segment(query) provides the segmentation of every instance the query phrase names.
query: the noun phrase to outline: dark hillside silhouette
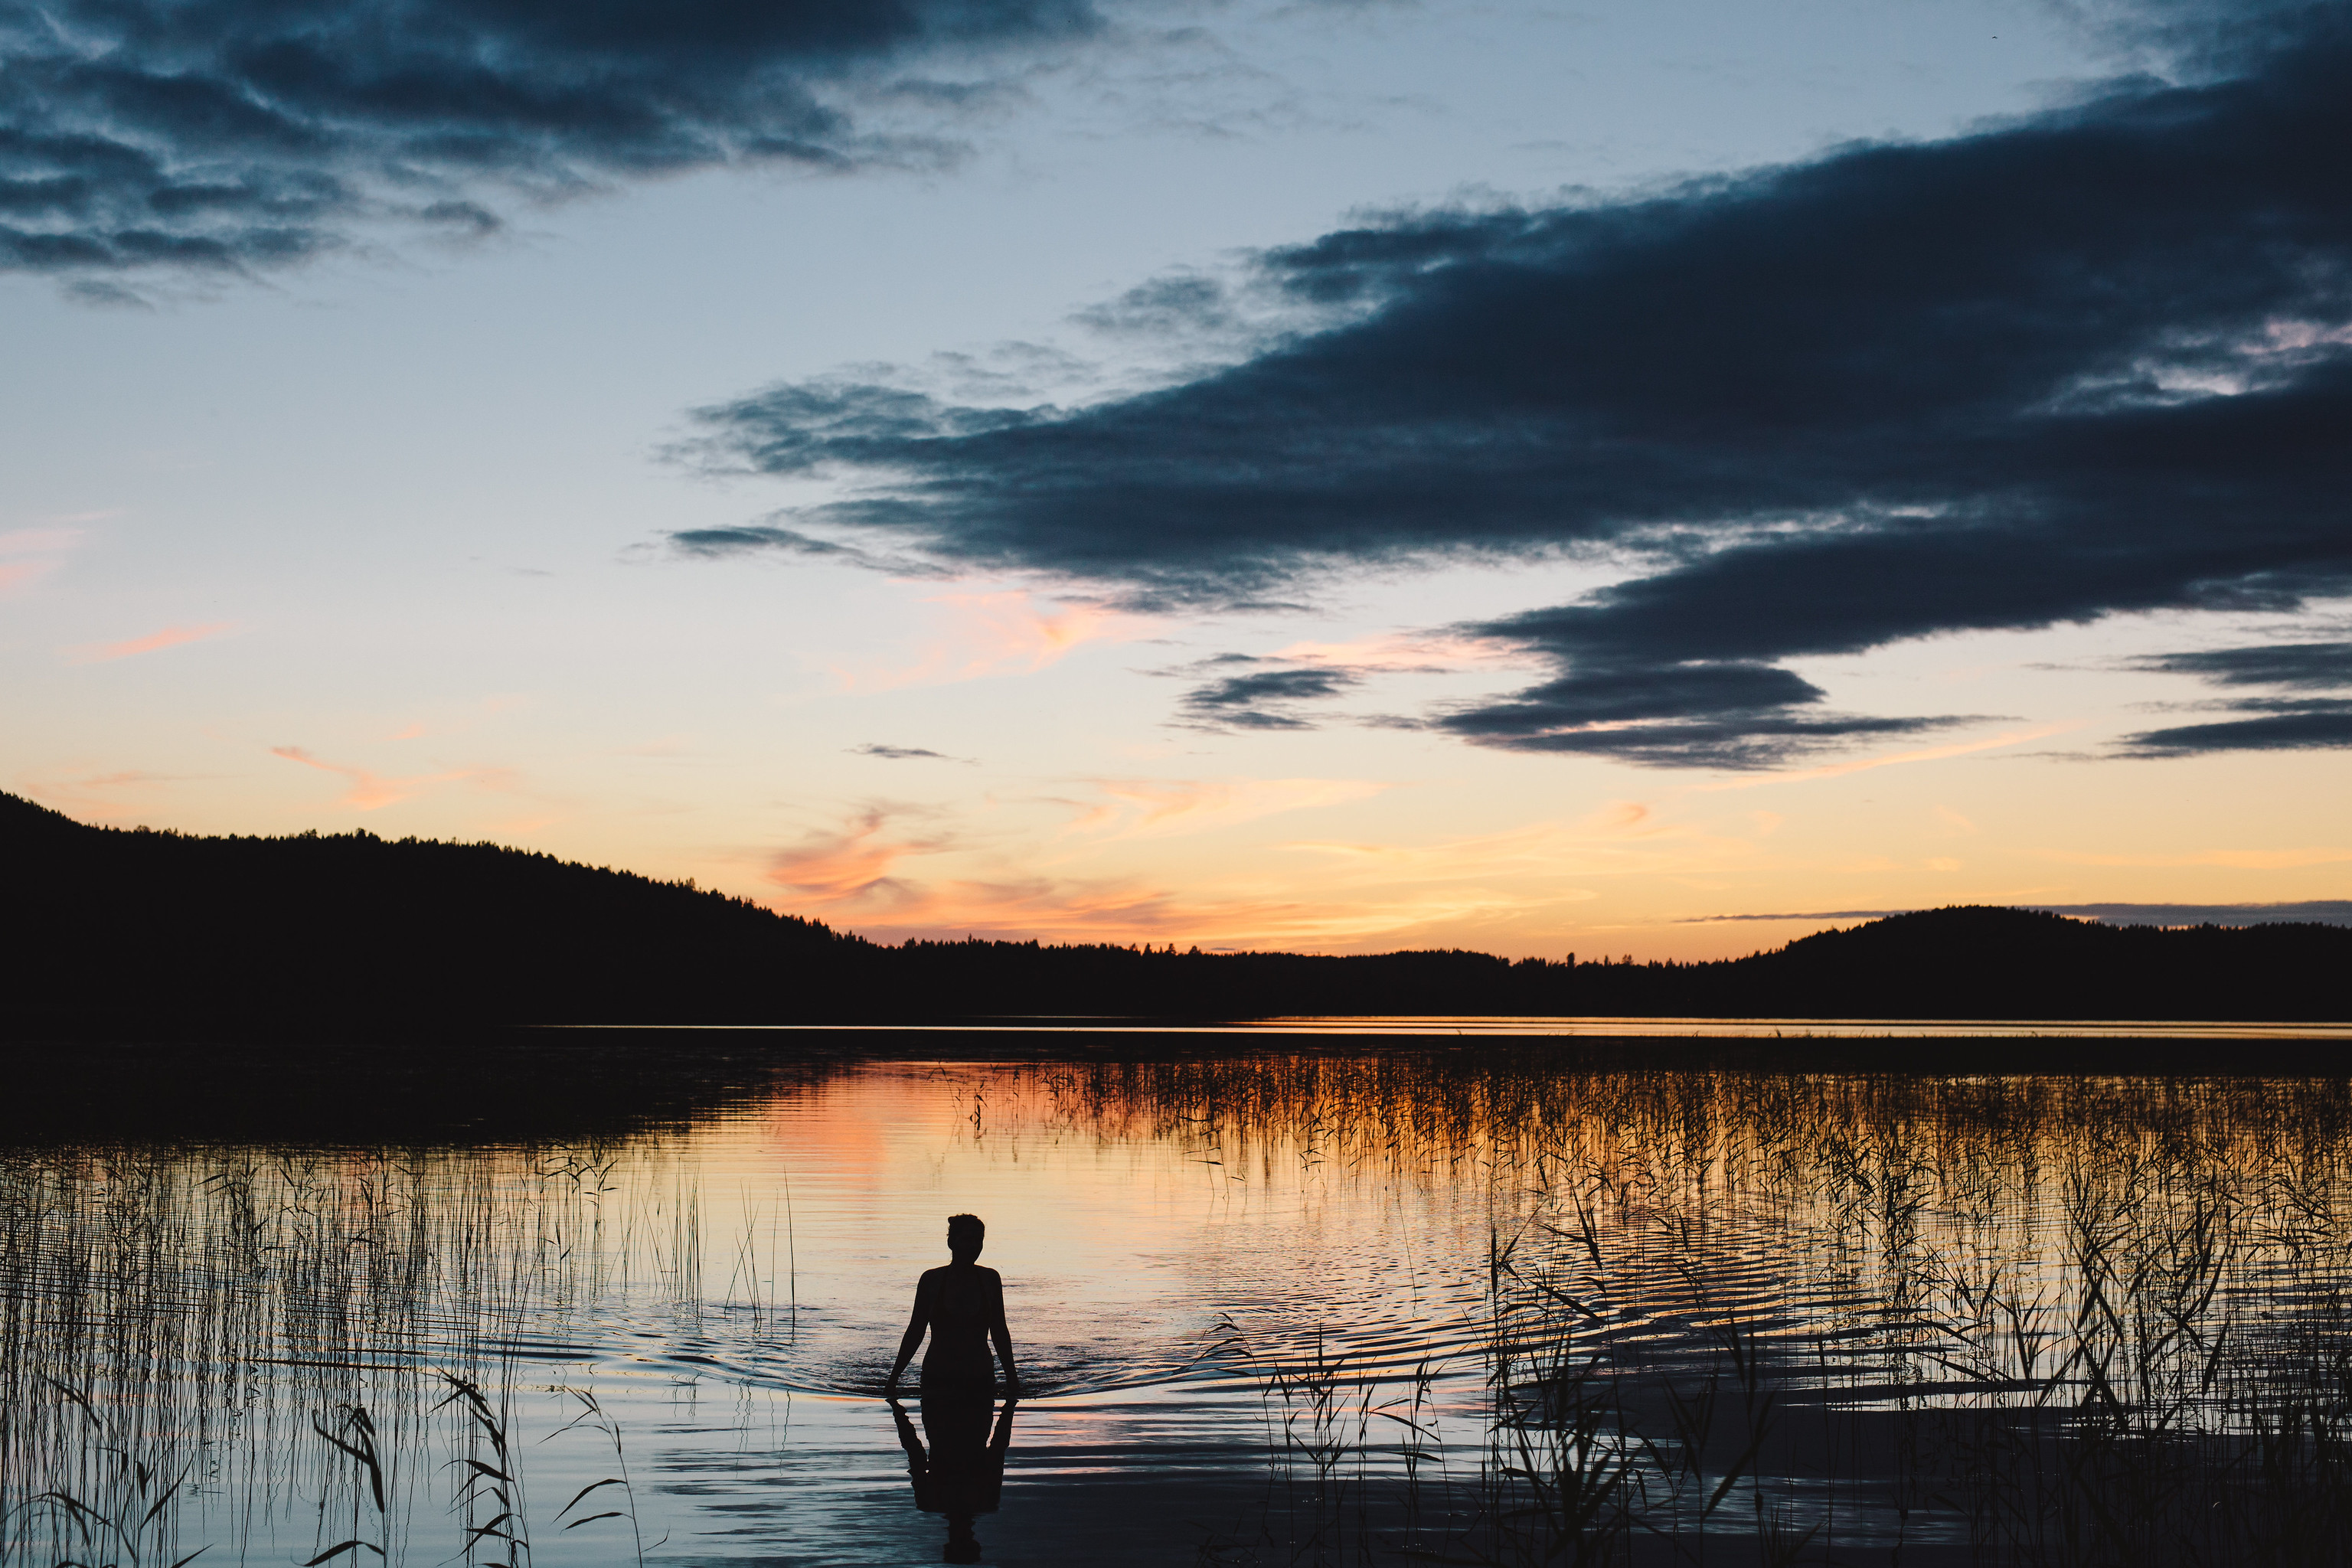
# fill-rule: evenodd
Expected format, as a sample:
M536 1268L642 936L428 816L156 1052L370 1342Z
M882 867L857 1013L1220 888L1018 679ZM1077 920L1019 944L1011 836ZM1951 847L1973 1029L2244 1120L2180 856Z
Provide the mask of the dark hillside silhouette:
M348 1030L383 1021L621 1021L708 1016L719 997L789 1013L811 988L828 989L843 950L864 945L822 926L719 894L489 844L389 841L363 833L281 837L213 837L89 827L13 796L0 795L0 851L8 868L5 939L13 1005L159 1019L270 1019Z
M510 848L349 835L230 838L89 827L14 796L0 795L0 852L10 873L0 941L10 971L5 996L16 1026L170 1031L194 1027L349 1034L441 1024L942 1021L985 1016L1232 1019L1291 1015L1365 1015L2334 1020L2352 1016L2352 930L2317 925L2177 929L2116 927L2018 910L1953 907L1811 935L1774 952L1709 963L1516 961L1464 951L1328 956L972 940L887 947L724 895Z

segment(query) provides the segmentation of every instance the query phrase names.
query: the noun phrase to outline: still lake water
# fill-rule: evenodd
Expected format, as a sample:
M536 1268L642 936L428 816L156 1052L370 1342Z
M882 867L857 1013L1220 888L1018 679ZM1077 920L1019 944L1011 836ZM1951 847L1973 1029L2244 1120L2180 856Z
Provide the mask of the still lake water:
M7 1563L887 1563L940 1561L948 1524L919 1508L905 1443L927 1434L919 1397L899 1424L878 1395L920 1271L943 1261L946 1215L981 1214L1028 1389L1003 1430L1002 1499L973 1525L987 1563L1039 1563L1532 1560L1579 1531L1560 1489L1588 1484L1620 1526L1607 1551L1664 1560L1757 1561L1796 1541L1805 1560L2012 1560L2078 1522L2031 1445L2095 1415L2124 1438L2198 1441L2214 1487L2213 1454L2289 1409L2352 1409L2352 1093L2341 1079L1904 1076L1574 1066L1529 1048L1316 1048L1266 1040L1267 1050L1112 1060L739 1059L706 1087L524 1131L324 1138L305 1128L132 1141L24 1139L0 1150L0 1332L6 1356L0 1483Z

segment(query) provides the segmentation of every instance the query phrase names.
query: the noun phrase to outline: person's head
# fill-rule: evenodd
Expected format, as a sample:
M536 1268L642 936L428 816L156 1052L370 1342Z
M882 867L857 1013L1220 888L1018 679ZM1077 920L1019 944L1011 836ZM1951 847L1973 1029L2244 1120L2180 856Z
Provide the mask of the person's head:
M978 1216L969 1214L961 1214L950 1216L947 1236L948 1243L954 1259L962 1262L970 1262L977 1258L983 1247L985 1229L983 1222Z

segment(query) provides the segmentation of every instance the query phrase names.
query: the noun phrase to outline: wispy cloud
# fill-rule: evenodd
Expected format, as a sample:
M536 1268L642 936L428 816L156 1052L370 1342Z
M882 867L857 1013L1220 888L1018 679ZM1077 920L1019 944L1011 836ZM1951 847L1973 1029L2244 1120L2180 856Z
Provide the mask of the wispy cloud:
M855 669L835 664L832 670L844 691L874 692L916 686L951 683L995 676L1034 673L1051 666L1088 642L1130 640L1151 634L1152 622L1092 602L1051 605L1028 591L1016 589L990 593L952 593L929 596L923 603L940 607L940 628L914 664Z
M463 782L498 794L526 794L514 769L499 767L468 767L427 773L389 776L354 766L325 762L299 746L270 747L271 755L346 779L349 786L337 803L362 811L373 811L418 795L441 784ZM500 831L524 832L546 826L552 818L539 813L523 818L498 825Z
M111 514L91 513L87 518L53 520L49 525L0 531L0 593L29 586L54 572L83 540L82 529L68 524L79 521L91 521Z
M1065 831L1104 840L1148 838L1209 831L1288 812L1319 808L1367 799L1392 786L1373 781L1318 778L1179 780L1108 778L1087 781L1103 800L1086 807Z
M1290 643L1266 657L1272 659L1362 672L1429 672L1470 667L1527 662L1526 651L1511 641L1470 636L1451 630L1422 633L1385 633L1337 642L1307 640Z
M164 773L133 768L57 777L45 777L19 785L25 794L87 821L117 822L132 819L160 800L167 786L201 778L207 775Z
M849 754L865 755L885 760L901 761L909 760L936 760L954 762L971 765L976 763L976 759L952 756L925 748L905 747L876 742L867 742L848 749Z
M1696 793L1706 793L1751 788L1768 784L1809 782L1888 767L1937 761L2027 743L2081 727L2078 721L2064 721L2004 732L1980 740L1903 751L1814 767L1721 780L1691 787Z
M66 651L72 663L83 664L111 661L209 639L235 629L235 623L220 622L191 625L173 625L142 637L109 643L84 645Z
M956 836L920 825L935 822L934 814L909 805L873 805L862 809L840 827L810 834L797 843L771 854L761 873L763 880L794 893L804 904L815 906L904 903L913 890L892 876L895 866L911 857L939 853L958 847Z

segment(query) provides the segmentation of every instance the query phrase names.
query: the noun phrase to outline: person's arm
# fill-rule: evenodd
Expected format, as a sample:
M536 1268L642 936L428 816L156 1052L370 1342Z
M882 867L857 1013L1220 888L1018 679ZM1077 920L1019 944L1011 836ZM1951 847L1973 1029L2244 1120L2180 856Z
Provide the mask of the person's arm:
M1003 1302L1002 1279L999 1275L995 1279L993 1321L990 1331L1003 1372L1008 1393L1017 1394L1022 1391L1023 1384L1015 1363Z
M886 1391L895 1391L898 1386L903 1372L920 1345L929 1326L930 1274L927 1272L919 1282L909 1324L904 1335L893 1367L886 1383Z

